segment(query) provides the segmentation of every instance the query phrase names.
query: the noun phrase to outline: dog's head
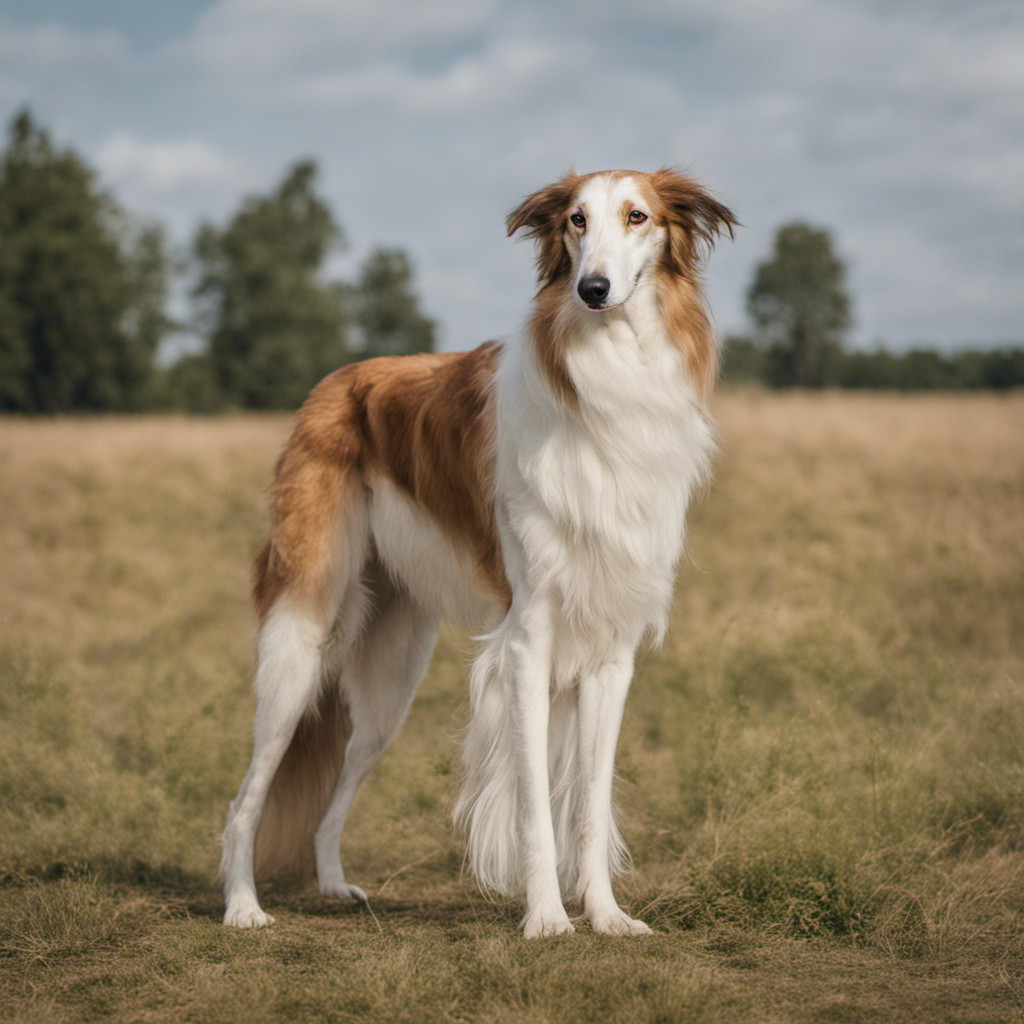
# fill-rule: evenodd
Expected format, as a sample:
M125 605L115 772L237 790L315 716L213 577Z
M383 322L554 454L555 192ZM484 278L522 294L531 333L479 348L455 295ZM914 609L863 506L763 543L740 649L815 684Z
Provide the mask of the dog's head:
M571 282L574 295L589 310L604 311L625 303L646 275L660 268L675 276L692 278L697 272L703 254L724 230L731 234L737 222L731 211L694 180L667 168L650 174L632 171L601 172L583 176L572 173L526 198L507 218L508 234L527 227L529 236L538 240L538 275L543 287L558 282Z

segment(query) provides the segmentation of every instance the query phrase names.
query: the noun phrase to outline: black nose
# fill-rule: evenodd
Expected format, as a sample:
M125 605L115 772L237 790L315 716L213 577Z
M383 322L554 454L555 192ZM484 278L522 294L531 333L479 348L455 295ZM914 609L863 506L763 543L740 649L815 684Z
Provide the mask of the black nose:
M598 307L607 299L610 289L610 282L607 277L596 275L589 275L582 278L579 282L577 290L580 297L589 307Z

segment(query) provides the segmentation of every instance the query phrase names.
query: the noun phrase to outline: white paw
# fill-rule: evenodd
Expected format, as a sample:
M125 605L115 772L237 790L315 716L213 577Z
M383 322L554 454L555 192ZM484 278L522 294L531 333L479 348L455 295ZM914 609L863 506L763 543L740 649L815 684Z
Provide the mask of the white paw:
M270 915L263 912L254 898L240 897L229 901L225 914L224 924L241 928L262 928L273 924L275 919Z
M367 904L368 899L364 891L357 886L348 884L343 881L338 882L325 880L319 884L320 893L325 896L335 898L354 901Z
M524 936L528 939L574 933L575 929L562 907L560 905L557 912L546 913L539 911L528 914L523 923Z
M652 934L652 930L644 923L630 917L619 908L615 908L608 912L597 912L590 915L591 925L594 931L599 934L618 936L640 936Z

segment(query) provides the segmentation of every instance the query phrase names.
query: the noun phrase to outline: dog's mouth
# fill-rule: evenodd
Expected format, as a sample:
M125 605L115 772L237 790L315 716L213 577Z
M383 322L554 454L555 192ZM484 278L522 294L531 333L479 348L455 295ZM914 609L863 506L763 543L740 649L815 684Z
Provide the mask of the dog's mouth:
M614 301L610 301L606 299L602 301L590 302L583 300L584 304L589 311L598 312L607 312L615 309L625 304L632 295L632 289L629 294L620 299Z

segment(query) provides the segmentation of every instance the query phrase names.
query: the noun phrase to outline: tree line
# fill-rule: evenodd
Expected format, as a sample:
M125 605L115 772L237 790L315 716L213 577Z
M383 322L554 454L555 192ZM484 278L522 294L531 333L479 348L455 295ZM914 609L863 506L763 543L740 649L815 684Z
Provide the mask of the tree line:
M747 309L753 328L750 336L733 336L725 339L722 375L727 381L760 383L775 387L833 387L914 390L1024 387L1024 348L1010 347L947 354L921 347L897 355L878 346L874 351L849 351L844 345L845 335L852 323L851 304L845 282L845 266L835 254L829 231L795 221L777 230L771 255L757 267L747 295Z
M186 253L173 253L160 225L135 223L98 183L95 174L73 150L56 146L26 108L12 119L0 164L0 411L40 414L98 411L178 410L208 412L234 408L295 408L326 373L357 358L433 350L436 326L419 308L409 256L399 248L374 248L352 281L330 280L325 269L331 256L345 246L344 232L316 188L317 167L311 160L296 163L269 194L249 196L224 224L202 223ZM843 341L852 321L844 269L826 230L795 222L779 228L771 255L757 267L746 299L752 334L727 339L723 372L726 380L759 382L771 386L905 388L1009 387L1024 384L1024 350L971 351L952 356L919 349L902 355L846 351ZM174 331L199 339L200 347L166 366L157 358L162 344ZM167 313L171 283L187 280L190 309L183 322L172 322Z
M187 254L173 254L159 225L137 225L98 184L94 173L73 150L58 148L26 109L13 118L0 164L0 411L28 413L165 410L210 411L232 408L295 408L322 376L356 358L432 350L436 325L423 314L412 286L413 264L401 248L376 248L365 258L353 283L326 278L328 258L344 246L344 233L316 188L317 166L310 160L295 164L270 194L248 197L225 224L202 223ZM176 330L201 338L202 347L163 367L157 357L161 342ZM190 317L175 324L166 314L169 290L175 274L189 280Z

